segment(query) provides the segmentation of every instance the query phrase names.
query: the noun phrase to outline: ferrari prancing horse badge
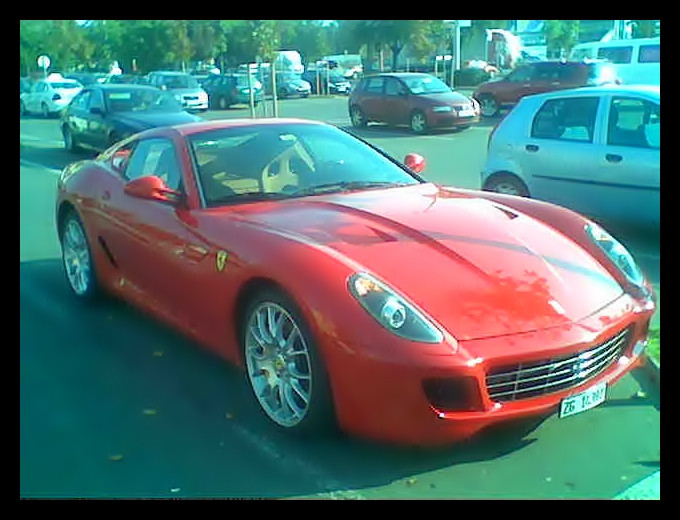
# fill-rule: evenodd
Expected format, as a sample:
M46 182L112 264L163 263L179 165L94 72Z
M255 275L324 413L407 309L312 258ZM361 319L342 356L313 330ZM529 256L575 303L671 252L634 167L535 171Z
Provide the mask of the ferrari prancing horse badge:
M228 253L225 251L221 250L216 252L216 268L218 271L222 271L224 269L226 262L228 258Z

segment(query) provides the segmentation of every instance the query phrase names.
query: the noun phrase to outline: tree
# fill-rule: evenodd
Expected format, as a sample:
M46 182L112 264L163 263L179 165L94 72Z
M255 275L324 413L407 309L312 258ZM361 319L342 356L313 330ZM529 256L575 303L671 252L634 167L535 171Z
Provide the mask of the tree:
M653 37L657 36L656 29L656 20L632 20L633 24L633 38L638 38Z
M543 30L546 39L547 49L547 54L559 57L564 57L569 55L572 49L578 42L580 20L545 20Z

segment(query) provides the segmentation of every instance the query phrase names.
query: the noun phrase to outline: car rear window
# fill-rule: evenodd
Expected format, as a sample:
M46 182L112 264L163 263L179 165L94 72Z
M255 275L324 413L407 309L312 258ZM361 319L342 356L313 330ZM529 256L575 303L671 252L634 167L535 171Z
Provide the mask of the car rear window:
M654 45L644 45L640 47L639 54L638 63L660 63L660 44L656 44Z
M74 81L70 81L72 82L49 82L52 88L57 89L75 89L81 87L81 83Z
M597 58L608 60L616 64L626 64L631 62L633 47L631 46L626 46L624 47L604 47L599 49L598 52Z

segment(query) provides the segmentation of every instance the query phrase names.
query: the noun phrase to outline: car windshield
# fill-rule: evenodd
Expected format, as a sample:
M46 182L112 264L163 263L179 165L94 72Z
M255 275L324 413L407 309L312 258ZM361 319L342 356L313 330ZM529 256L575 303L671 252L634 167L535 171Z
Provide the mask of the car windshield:
M452 91L443 81L433 76L423 75L422 76L418 76L402 78L412 94L423 94L442 93Z
M161 83L169 88L196 88L199 86L197 80L193 77L189 75L170 75L161 77Z
M114 112L134 112L145 111L168 112L179 112L183 110L180 104L176 101L172 95L167 92L150 88L148 89L123 90L109 91L105 93L106 100L109 111Z
M76 89L82 87L82 86L79 82L75 81L64 81L62 82L49 82L49 83L53 89Z
M190 136L189 141L195 160L199 180L208 207L258 200L300 197L334 192L408 185L422 182L405 168L362 141L333 126L310 124L251 125L208 131Z
M236 76L236 82L239 87L244 88L248 88L249 84L247 75L241 76ZM252 88L258 89L262 87L261 83L255 77L251 77L250 81Z

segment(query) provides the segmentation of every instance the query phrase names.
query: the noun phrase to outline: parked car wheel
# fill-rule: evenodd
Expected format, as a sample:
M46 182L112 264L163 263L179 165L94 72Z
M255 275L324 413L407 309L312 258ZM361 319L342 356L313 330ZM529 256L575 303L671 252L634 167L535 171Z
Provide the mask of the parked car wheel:
M27 113L24 101L22 100L20 100L20 116L26 115Z
M350 108L350 118L353 126L358 127L364 127L367 125L367 121L362 110L357 106L355 105Z
M261 408L271 421L279 427L298 433L318 433L332 426L333 408L327 374L311 333L295 304L283 292L269 289L260 292L249 302L242 322L241 341L246 368L247 382Z
M81 220L76 212L72 210L63 218L60 230L60 236L63 266L69 286L76 296L84 300L93 300L99 296L99 290L94 263L84 227Z
M226 97L224 96L220 96L218 100L218 107L223 110L228 109L230 105Z
M80 149L73 135L67 125L62 128L62 132L64 141L64 145L66 150L72 153L78 152Z
M285 89L280 89L277 93L278 100L279 99L284 99L287 97L287 93Z
M500 111L500 107L498 101L491 95L488 94L480 96L479 100L482 116L487 117L493 117L497 116Z
M423 134L427 132L428 128L427 119L425 115L422 111L417 110L413 112L411 116L410 123L411 130L415 133L419 134Z
M522 180L513 174L505 173L497 173L488 179L483 188L485 190L505 194L525 197L529 197L529 190Z
M43 116L43 117L48 118L50 117L51 113L46 103L42 103L41 108L41 112Z

